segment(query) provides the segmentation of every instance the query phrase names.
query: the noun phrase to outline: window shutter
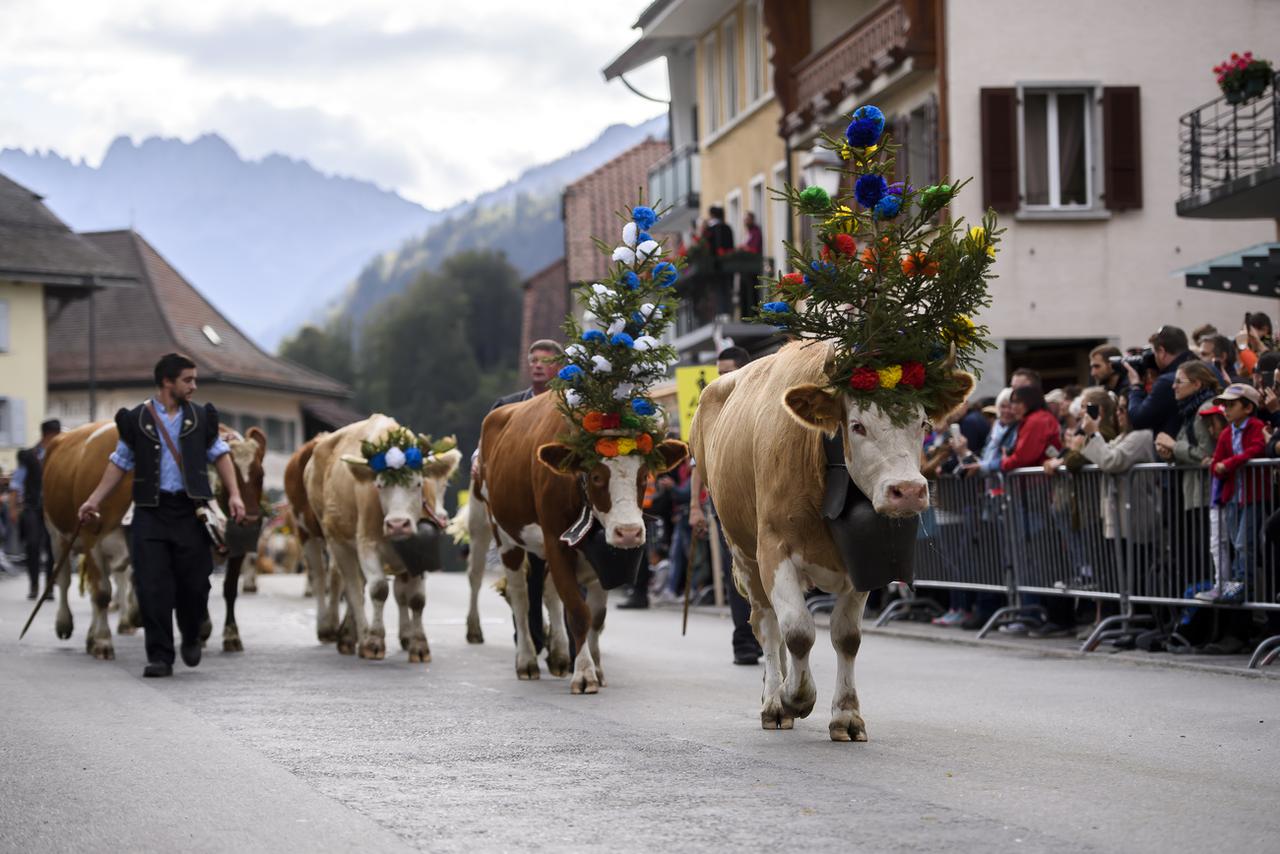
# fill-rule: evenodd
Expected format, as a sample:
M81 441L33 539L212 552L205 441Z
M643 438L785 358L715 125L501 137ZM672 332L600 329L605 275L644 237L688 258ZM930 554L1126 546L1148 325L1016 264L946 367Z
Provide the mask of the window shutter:
M0 353L6 353L10 351L10 319L9 304L7 300L0 300Z
M1019 205L1019 179L1016 122L1016 90L1012 88L982 88L980 95L982 150L983 205L999 212L1015 212Z
M1103 124L1105 177L1104 188L1106 208L1117 211L1140 209L1143 201L1142 186L1141 132L1139 87L1105 87L1103 91Z

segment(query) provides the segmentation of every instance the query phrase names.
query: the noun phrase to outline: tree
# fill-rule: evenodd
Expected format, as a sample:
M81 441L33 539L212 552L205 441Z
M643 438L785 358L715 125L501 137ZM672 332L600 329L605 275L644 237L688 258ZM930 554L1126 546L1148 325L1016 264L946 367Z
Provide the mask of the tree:
M279 349L281 357L331 377L349 385L355 385L355 374L350 325L338 319L333 319L322 328L311 324L303 326L296 334L282 342Z

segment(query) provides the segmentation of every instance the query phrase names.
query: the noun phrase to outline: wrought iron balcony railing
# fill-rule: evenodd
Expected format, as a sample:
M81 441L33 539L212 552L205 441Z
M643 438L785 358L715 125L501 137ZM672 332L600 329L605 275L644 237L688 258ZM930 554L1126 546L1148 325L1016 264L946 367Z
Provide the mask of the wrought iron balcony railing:
M1220 218L1253 218L1276 217L1280 209L1280 73L1276 73L1265 91L1249 100L1231 104L1225 95L1181 116L1179 134L1181 194L1177 204L1178 215Z
M649 169L649 199L676 208L690 208L697 210L700 204L699 195L700 182L699 157L696 145L689 145L668 154Z

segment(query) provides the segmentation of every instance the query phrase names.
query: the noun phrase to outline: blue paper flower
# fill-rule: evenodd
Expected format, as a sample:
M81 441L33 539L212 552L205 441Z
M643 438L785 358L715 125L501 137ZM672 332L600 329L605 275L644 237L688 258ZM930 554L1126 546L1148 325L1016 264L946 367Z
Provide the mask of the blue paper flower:
M788 303L784 302L767 302L762 307L763 311L770 313L781 314L790 313L791 309Z
M379 473L387 469L386 457L385 452L380 452L369 459L368 463L371 470L375 473Z
M583 332L581 337L584 342L599 341L605 340L605 334L599 330L588 330Z
M855 184L855 196L860 205L866 208L873 208L888 191L887 183L882 176L874 174L866 174L859 177Z
M570 381L580 376L583 372L579 366L575 365L567 365L560 370L557 375L561 380Z
M636 311L631 314L631 319L634 324L641 328L644 326L647 321L646 317L640 311Z
M622 281L629 289L636 290L640 285L640 280L638 276L634 271L628 270L622 277Z
M878 218L891 219L897 216L901 209L902 201L900 196L890 194L886 194L874 205L874 215Z
M649 233L642 231L637 237L637 243L642 244L653 239Z
M902 182L896 182L888 185L888 193L899 196L903 196L906 191L910 188Z
M610 343L615 346L634 347L634 339L628 334L624 332L620 332L613 335L610 339Z
M651 228L658 221L658 217L654 210L647 206L638 206L632 209L632 217L638 228L642 231L646 231Z
M656 407L650 400L643 398L634 398L631 402L631 408L637 415L644 416L648 416L653 415L656 411Z
M659 287L667 287L675 283L678 277L678 272L674 264L664 261L656 265L653 270L653 278Z
M821 274L834 274L836 270L834 263L817 260L810 261L811 269L815 272Z
M411 469L417 470L422 468L424 458L421 449L417 447L409 447L404 451L405 459L405 464Z
M846 139L851 146L859 148L865 148L875 144L883 133L885 125L885 116L879 108L871 105L863 105L852 113L852 119L845 132Z

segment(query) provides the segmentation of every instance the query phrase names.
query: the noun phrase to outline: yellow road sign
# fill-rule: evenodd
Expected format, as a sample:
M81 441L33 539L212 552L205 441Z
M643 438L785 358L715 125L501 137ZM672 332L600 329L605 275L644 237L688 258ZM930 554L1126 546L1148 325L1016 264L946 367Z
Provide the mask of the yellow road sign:
M715 365L702 366L677 367L675 373L681 436L688 439L689 429L702 390L720 375Z

